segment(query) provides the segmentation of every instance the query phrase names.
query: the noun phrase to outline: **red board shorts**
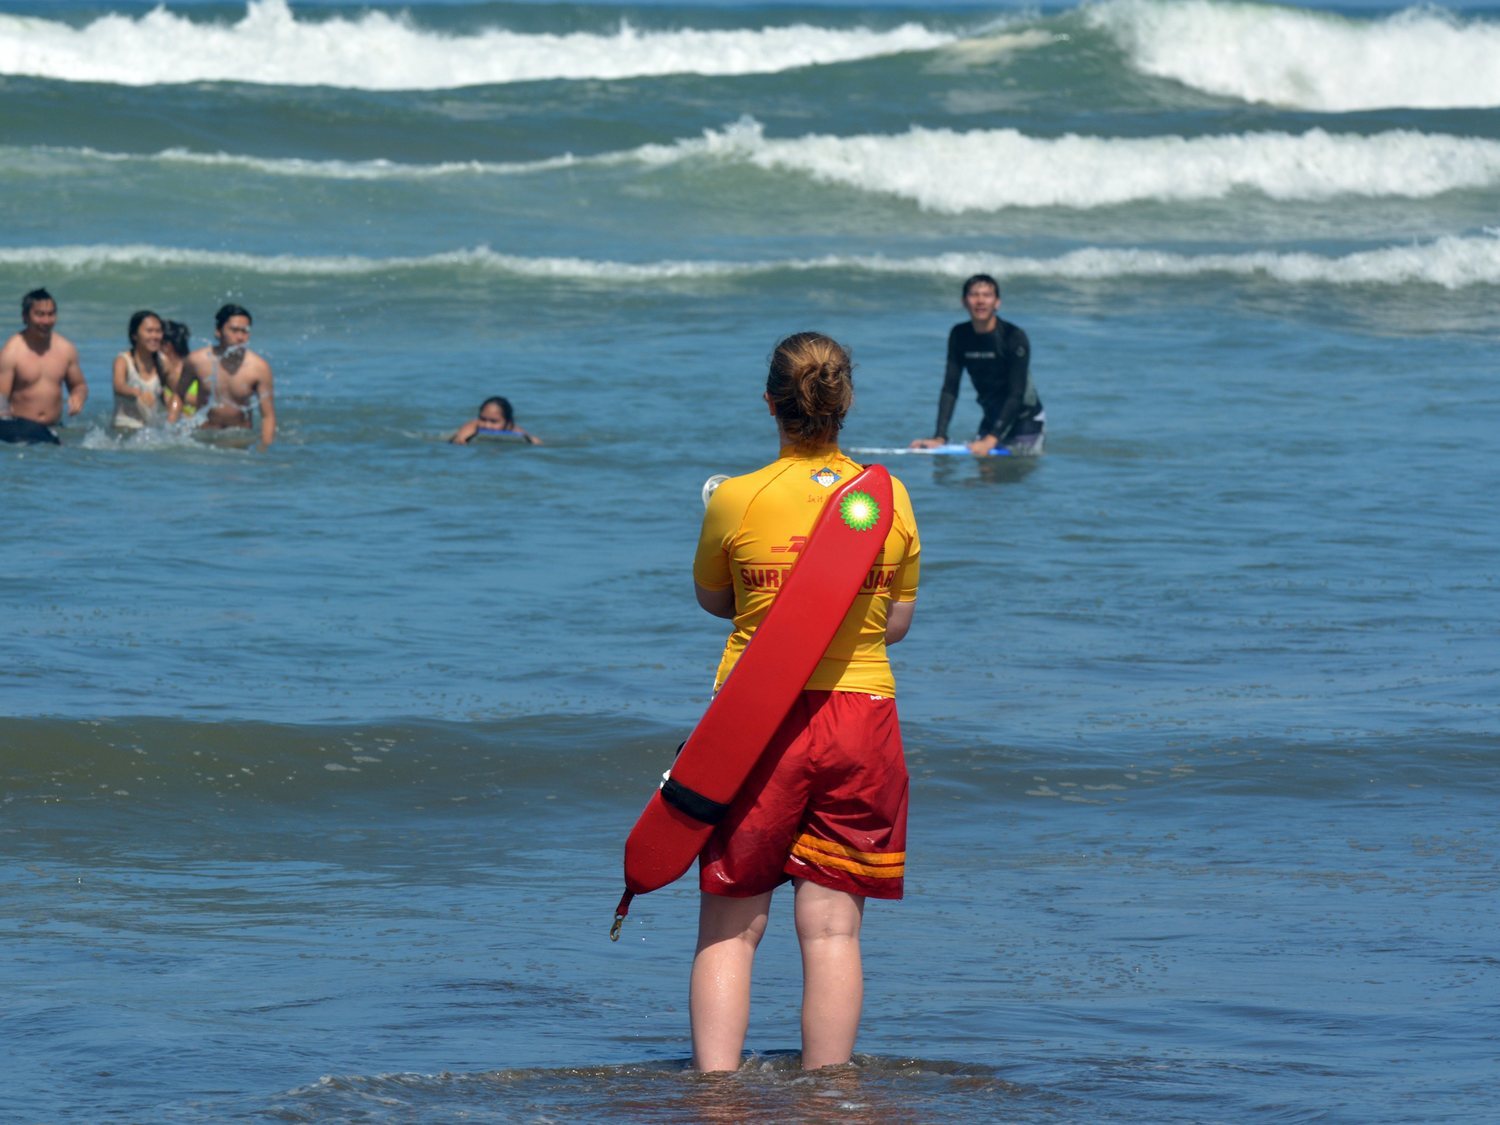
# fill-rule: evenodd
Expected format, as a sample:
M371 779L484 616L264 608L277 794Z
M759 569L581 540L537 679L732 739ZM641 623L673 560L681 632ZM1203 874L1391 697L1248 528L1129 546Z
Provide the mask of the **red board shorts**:
M765 893L791 878L804 878L825 887L871 898L901 899L903 892L908 786L895 700L862 693L804 690L777 731L728 813L700 854L700 889L706 893L739 898Z

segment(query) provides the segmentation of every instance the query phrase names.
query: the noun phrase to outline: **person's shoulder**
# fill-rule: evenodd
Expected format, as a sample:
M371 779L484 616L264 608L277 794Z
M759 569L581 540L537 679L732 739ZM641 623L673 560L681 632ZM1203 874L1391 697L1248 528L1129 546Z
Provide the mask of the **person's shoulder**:
M750 473L727 477L717 485L713 494L714 499L722 498L723 502L732 502L739 503L746 500L763 486L765 480L766 466Z
M909 493L905 485L899 478L892 476L893 526L909 537L915 534L917 525L916 517Z
M910 493L902 480L893 474L891 478L893 501L899 510L904 507L907 511L911 511L911 504Z
M710 500L710 509L721 515L736 511L742 518L757 497L767 492L768 487L775 493L775 485L786 466L783 461L778 460L747 473L729 476L717 485Z

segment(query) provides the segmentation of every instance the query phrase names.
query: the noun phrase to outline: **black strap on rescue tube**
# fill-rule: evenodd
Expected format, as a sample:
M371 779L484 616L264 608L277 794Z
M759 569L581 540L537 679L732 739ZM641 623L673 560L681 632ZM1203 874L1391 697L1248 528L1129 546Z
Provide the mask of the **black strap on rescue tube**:
M714 801L690 789L668 776L661 786L662 797L670 805L689 816L705 824L717 825L724 819L731 805Z

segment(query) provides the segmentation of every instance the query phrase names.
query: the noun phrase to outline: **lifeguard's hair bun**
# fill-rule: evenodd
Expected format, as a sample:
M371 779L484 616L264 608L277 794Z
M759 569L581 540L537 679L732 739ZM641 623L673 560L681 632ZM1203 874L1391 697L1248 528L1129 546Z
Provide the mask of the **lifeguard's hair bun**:
M785 436L798 444L827 444L835 441L853 401L852 361L848 351L835 340L817 332L801 332L788 336L779 342L770 359L766 388Z

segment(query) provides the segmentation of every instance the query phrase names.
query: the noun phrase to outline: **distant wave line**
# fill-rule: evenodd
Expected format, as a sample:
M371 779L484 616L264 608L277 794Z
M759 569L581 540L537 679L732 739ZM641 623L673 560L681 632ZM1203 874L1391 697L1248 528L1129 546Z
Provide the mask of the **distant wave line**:
M371 10L354 17L298 20L286 0L248 0L244 17L235 23L193 21L159 6L136 18L110 13L80 27L33 16L0 15L0 74L135 86L217 81L377 90L443 89L543 80L607 80L682 74L721 75L761 74L939 48L961 38L911 21L891 28L787 26L755 28L639 30L623 19L613 32L525 33L494 27L461 35L422 29L406 15ZM164 60L158 68L141 67L140 59Z
M1500 141L1394 129L1370 135L1338 134L1315 128L1300 134L1265 132L1193 137L1108 138L1070 134L1055 138L1035 138L1010 128L964 132L916 127L903 134L766 138L762 124L747 116L721 130L706 130L698 137L582 157L570 154L529 162L452 161L429 164L266 157L170 149L144 156L86 149L0 149L13 170L44 160L164 163L239 168L262 175L361 181L413 181L466 177L537 175L564 169L636 165L656 168L694 161L753 167L912 201L928 211L954 213L1049 207L1088 209L1152 201L1189 202L1221 200L1238 191L1252 191L1278 201L1324 200L1342 197L1423 199L1449 192L1500 187ZM961 162L965 176L951 174Z
M637 263L567 257L526 257L500 253L483 246L418 257L396 257L263 255L131 245L0 248L0 267L49 268L66 272L95 271L112 267L170 269L188 268L287 276L356 276L427 271L473 271L525 278L637 283L743 279L788 272L958 277L981 271L1056 281L1108 281L1122 279L1183 279L1214 275L1270 278L1289 284L1373 285L1429 284L1452 290L1481 285L1500 285L1500 227L1479 236L1448 236L1429 242L1358 251L1343 255L1264 251L1194 254L1139 248L1084 248L1050 258L1010 257L957 252L901 259L877 255L830 255L816 258L757 261L677 260Z
M1377 19L1234 0L1108 0L1082 9L1084 21L1114 38L1136 70L1217 95L1253 102L1325 112L1346 112L1387 107L1444 108L1500 106L1500 24L1477 16L1467 20L1430 6L1415 7Z
M473 176L533 175L584 164L628 163L635 159L630 152L577 157L570 153L534 161L502 162L467 160L417 164L379 158L364 160L337 160L290 157L259 156L222 152L196 152L176 146L151 153L130 153L101 150L90 147L38 146L27 148L0 146L0 154L11 169L24 169L38 163L37 157L57 163L162 164L236 169L269 176L350 181L412 181Z

